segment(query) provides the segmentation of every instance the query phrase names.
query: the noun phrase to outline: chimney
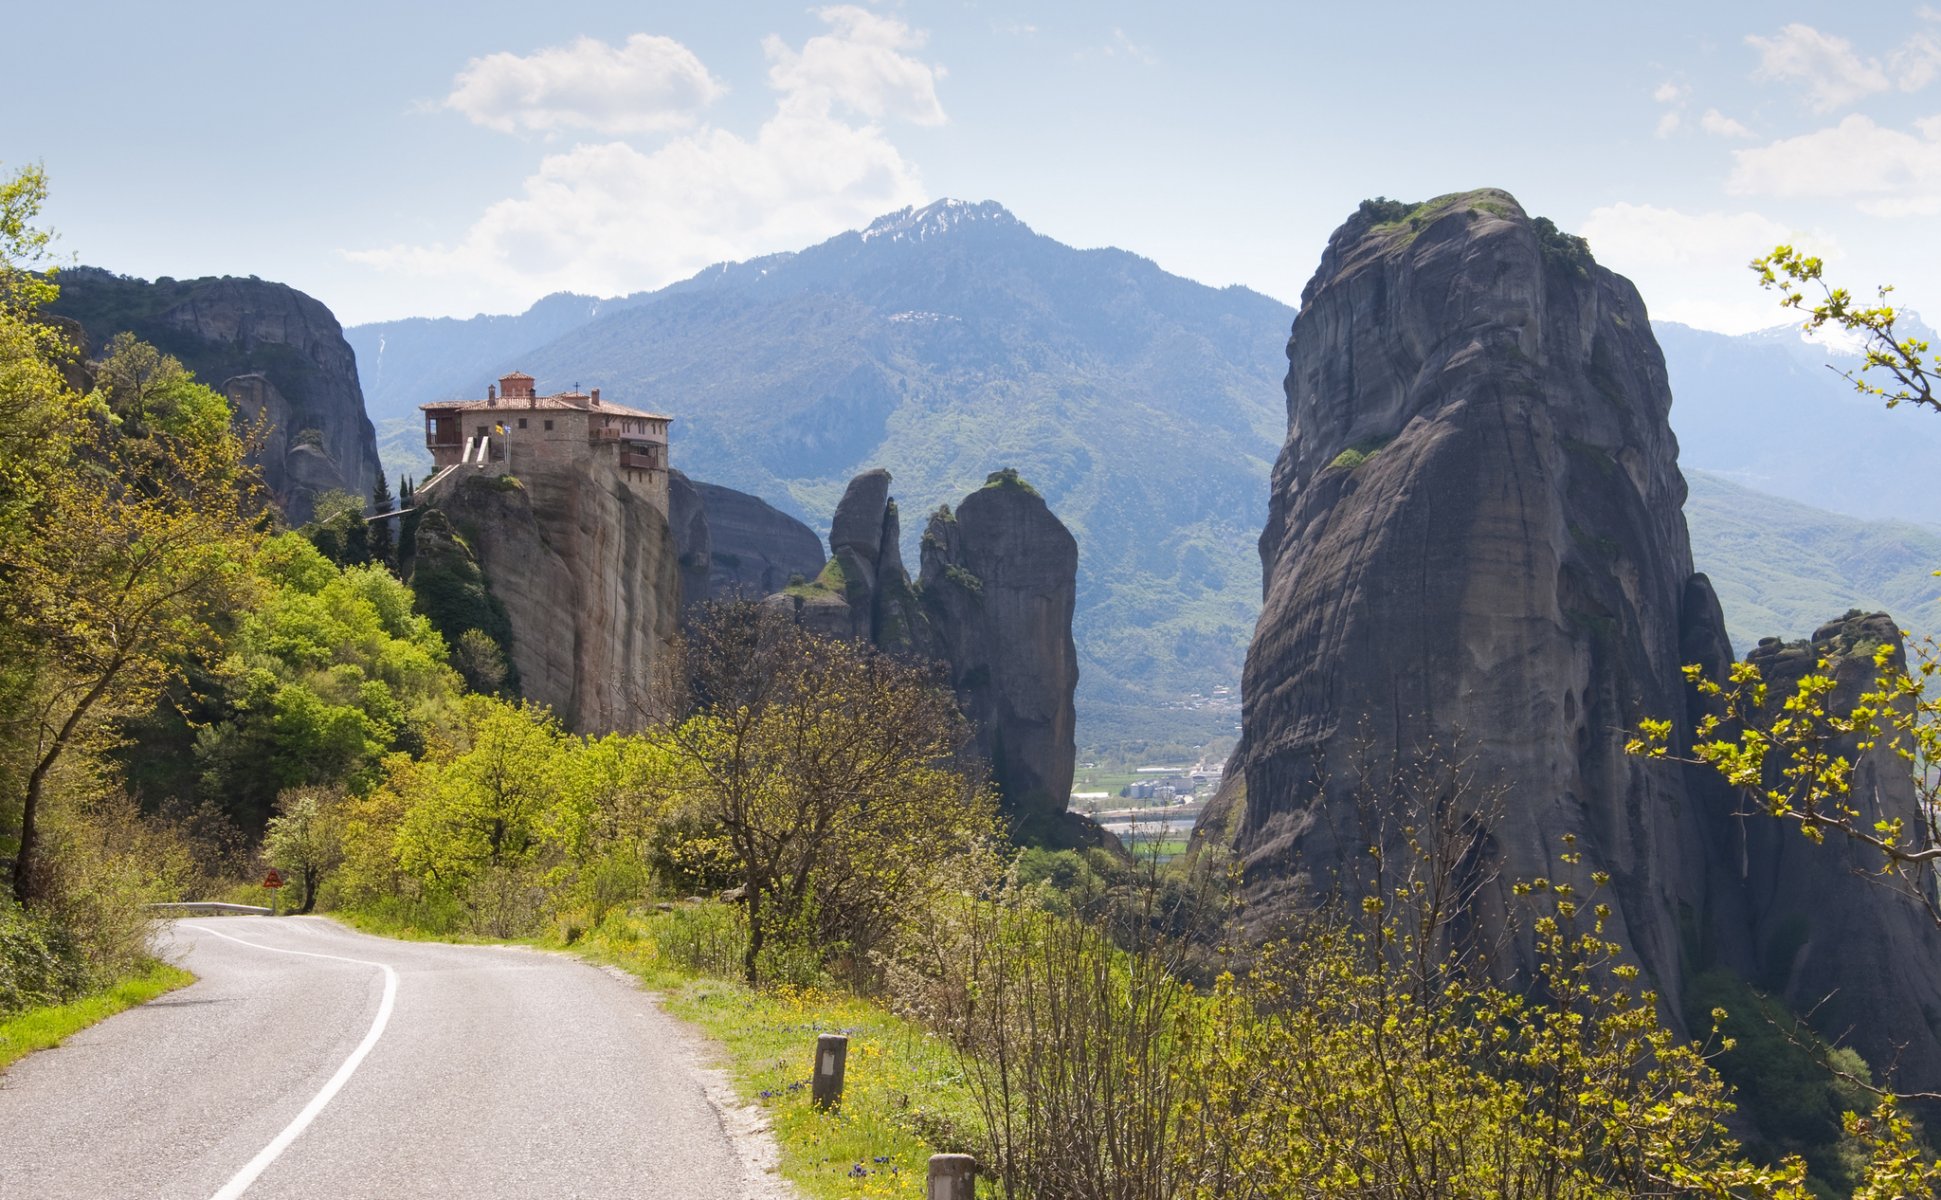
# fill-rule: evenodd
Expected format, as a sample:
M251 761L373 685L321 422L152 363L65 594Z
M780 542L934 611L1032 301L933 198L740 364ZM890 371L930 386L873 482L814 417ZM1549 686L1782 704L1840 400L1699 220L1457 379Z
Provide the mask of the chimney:
M591 390L590 398L593 405L598 405L601 403L600 396L600 388L596 387Z

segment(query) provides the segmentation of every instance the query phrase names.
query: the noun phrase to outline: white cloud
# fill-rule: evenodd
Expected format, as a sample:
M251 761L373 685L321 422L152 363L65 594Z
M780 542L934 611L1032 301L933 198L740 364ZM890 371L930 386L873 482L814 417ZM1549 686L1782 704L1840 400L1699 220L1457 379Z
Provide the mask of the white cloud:
M1860 58L1846 39L1825 34L1805 24L1792 23L1771 38L1749 35L1745 41L1760 52L1760 62L1754 77L1778 82L1805 84L1811 106L1820 111L1831 110L1890 87L1888 78L1876 60Z
M1841 108L1867 96L1894 88L1907 92L1919 91L1941 76L1941 38L1922 30L1906 37L1885 61L1859 55L1847 40L1795 22L1772 37L1748 36L1745 40L1761 54L1754 78L1805 86L1809 104L1817 111L1826 112Z
M566 289L610 295L665 284L711 264L801 246L865 223L877 215L928 199L916 167L905 159L874 118L891 116L929 125L946 119L934 89L939 69L898 52L921 45L922 38L897 21L849 7L819 12L831 29L796 50L772 38L765 41L776 108L751 138L716 126L694 129L647 150L619 140L579 145L544 158L515 195L490 204L456 243L396 246L349 252L350 260L410 278L436 278L449 312L521 307L540 293Z
M457 77L443 104L477 124L506 133L588 130L611 134L654 132L691 127L700 111L725 91L687 46L665 37L636 33L618 48L587 37L525 56L501 52L472 60Z
M784 103L827 114L846 112L871 118L898 117L923 125L940 125L947 119L934 89L943 69L908 56L902 51L920 49L926 38L900 21L852 5L822 8L817 15L832 26L832 32L810 38L798 53L773 34L763 42L770 63L769 84L786 97Z
M1941 40L1931 33L1919 32L1909 37L1904 44L1889 56L1888 65L1894 75L1896 86L1907 92L1917 91L1931 83L1941 72Z
M1708 109L1703 115L1700 122L1701 127L1706 133L1716 136L1740 138L1751 138L1756 136L1751 129L1736 119L1726 116L1716 109Z
M1916 134L1882 127L1866 116L1854 114L1830 128L1734 152L1735 167L1726 187L1735 194L1851 200L1864 212L1883 217L1941 214L1941 116L1916 122Z
M1663 113L1656 126L1655 135L1660 138L1668 137L1677 130L1681 123L1681 116L1677 111Z
M1588 239L1599 262L1633 280L1644 297L1652 317L1730 333L1746 332L1779 324L1784 318L1771 295L1758 289L1746 264L1779 244L1792 242L1810 246L1825 257L1837 257L1838 247L1824 234L1801 230L1753 211L1692 213L1650 205L1619 203L1595 209L1578 230Z
M1669 104L1680 101L1689 93L1689 87L1670 81L1666 81L1658 86L1652 93L1653 100L1661 104Z

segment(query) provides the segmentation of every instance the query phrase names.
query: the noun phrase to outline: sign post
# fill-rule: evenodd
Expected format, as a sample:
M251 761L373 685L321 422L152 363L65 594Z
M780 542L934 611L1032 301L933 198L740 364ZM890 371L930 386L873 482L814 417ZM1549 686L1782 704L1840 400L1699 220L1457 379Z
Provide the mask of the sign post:
M262 886L271 892L271 916L278 915L278 902L280 889L284 886L283 880L279 872L273 867L268 870Z

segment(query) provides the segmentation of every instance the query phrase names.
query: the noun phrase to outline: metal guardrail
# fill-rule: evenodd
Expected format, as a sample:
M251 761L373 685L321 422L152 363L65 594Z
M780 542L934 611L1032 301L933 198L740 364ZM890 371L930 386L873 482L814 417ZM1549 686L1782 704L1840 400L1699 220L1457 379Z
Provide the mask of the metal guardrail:
M209 916L232 915L273 915L271 909L266 907L219 902L169 902L148 904L144 907L149 911L169 915L198 915Z

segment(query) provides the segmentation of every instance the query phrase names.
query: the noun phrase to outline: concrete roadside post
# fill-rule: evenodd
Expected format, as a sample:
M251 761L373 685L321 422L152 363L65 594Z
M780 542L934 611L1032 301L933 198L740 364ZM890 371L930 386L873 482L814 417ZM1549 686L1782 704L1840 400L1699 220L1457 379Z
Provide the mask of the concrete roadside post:
M928 1159L927 1200L973 1200L975 1193L976 1160L969 1154L935 1154Z
M814 1068L812 1074L812 1105L817 1108L828 1109L840 1106L842 1097L848 1037L840 1034L822 1034L818 1036Z

